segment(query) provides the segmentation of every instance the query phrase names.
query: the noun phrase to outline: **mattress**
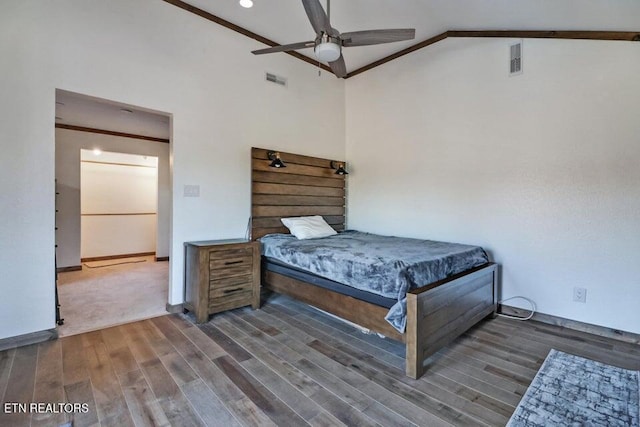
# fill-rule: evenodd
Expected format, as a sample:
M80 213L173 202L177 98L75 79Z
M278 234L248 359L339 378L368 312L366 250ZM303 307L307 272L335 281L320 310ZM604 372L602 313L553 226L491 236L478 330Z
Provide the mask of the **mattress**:
M385 319L402 334L406 326L406 293L411 290L465 271L488 262L488 257L481 247L461 244L390 236L383 236L353 230L349 230L336 235L318 239L299 240L288 234L270 234L259 239L262 244L262 254L269 259L305 272L341 285L345 285L362 292L369 293L394 301Z

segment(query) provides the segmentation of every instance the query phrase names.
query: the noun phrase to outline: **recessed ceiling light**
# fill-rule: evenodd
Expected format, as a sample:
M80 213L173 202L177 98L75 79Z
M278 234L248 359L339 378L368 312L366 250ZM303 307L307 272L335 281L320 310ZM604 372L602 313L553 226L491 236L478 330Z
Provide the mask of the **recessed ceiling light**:
M102 150L98 148L94 148L93 151L92 151L95 156L98 156L102 154Z
M242 7L247 8L251 8L253 5L253 1L251 0L240 0L239 3Z
M134 111L126 108L122 108L121 107L120 112L128 114L132 114L133 112Z

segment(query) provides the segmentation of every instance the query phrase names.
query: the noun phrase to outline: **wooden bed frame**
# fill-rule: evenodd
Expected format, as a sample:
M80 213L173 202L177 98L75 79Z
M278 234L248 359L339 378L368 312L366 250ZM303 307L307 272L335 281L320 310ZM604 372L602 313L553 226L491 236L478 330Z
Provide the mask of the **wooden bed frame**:
M492 262L411 291L407 294L407 325L405 334L398 333L384 318L388 309L263 269L262 286L277 293L285 294L369 329L406 344L406 375L412 378L419 378L424 372L426 359L441 349L485 317L495 315L497 307L497 266ZM345 229L345 175L336 175L332 165L332 160L280 152L280 158L286 164L285 168L270 167L269 150L252 147L252 213L251 238L255 240L269 233L288 233L279 218L293 216L322 215L333 228L339 231Z

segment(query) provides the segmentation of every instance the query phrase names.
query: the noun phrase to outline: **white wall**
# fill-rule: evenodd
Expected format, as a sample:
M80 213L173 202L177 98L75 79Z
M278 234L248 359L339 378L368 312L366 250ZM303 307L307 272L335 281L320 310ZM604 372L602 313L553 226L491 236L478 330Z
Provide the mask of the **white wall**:
M148 253L154 253L156 241L156 215L137 215L135 216L83 216L81 222L81 259L90 258Z
M155 248L157 258L169 256L170 246L171 194L170 159L170 148L168 144L136 139L62 129L55 129L55 173L58 191L56 224L58 228L56 235L58 267L79 266L81 263L81 196L80 192L81 176L80 165L82 149L89 150L99 148L105 151L158 157L158 193L157 214L155 234L157 236Z
M172 114L172 237L169 304L183 302L183 241L244 236L250 209L250 146L256 146L332 158L344 157L344 83L325 73L319 78L314 67L286 55L253 56L250 51L262 45L164 2L140 0L32 1L2 2L0 10L0 138L3 153L0 162L0 240L3 246L0 261L0 339L54 327L54 124L56 88L130 104ZM265 70L289 77L287 89L264 82ZM200 198L183 198L184 184L200 184Z
M158 185L157 166L137 165L137 156L119 155L120 163L106 163L109 153L103 153L98 156L82 151L83 157L91 159L81 161L81 259L88 258L155 252L156 246L156 218Z
M346 81L347 159L350 163L349 188L349 227L383 233L483 245L502 266L502 298L524 295L536 301L541 312L640 334L640 261L640 158L638 101L640 97L640 44L631 42L524 40L524 75L508 77L508 45L512 40L449 39ZM571 302L574 286L588 288L586 304Z

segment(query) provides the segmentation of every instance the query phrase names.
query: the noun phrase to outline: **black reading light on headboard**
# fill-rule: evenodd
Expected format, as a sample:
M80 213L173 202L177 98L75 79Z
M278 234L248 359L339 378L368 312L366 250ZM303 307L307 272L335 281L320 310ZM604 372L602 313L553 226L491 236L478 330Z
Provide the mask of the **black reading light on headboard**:
M336 169L336 170L335 174L342 175L346 175L349 173L345 170L344 165L344 163L331 161L331 163L330 165L332 169Z
M286 166L282 161L280 158L280 152L270 151L267 153L268 159L273 161L270 163L270 167L281 168L287 167Z

